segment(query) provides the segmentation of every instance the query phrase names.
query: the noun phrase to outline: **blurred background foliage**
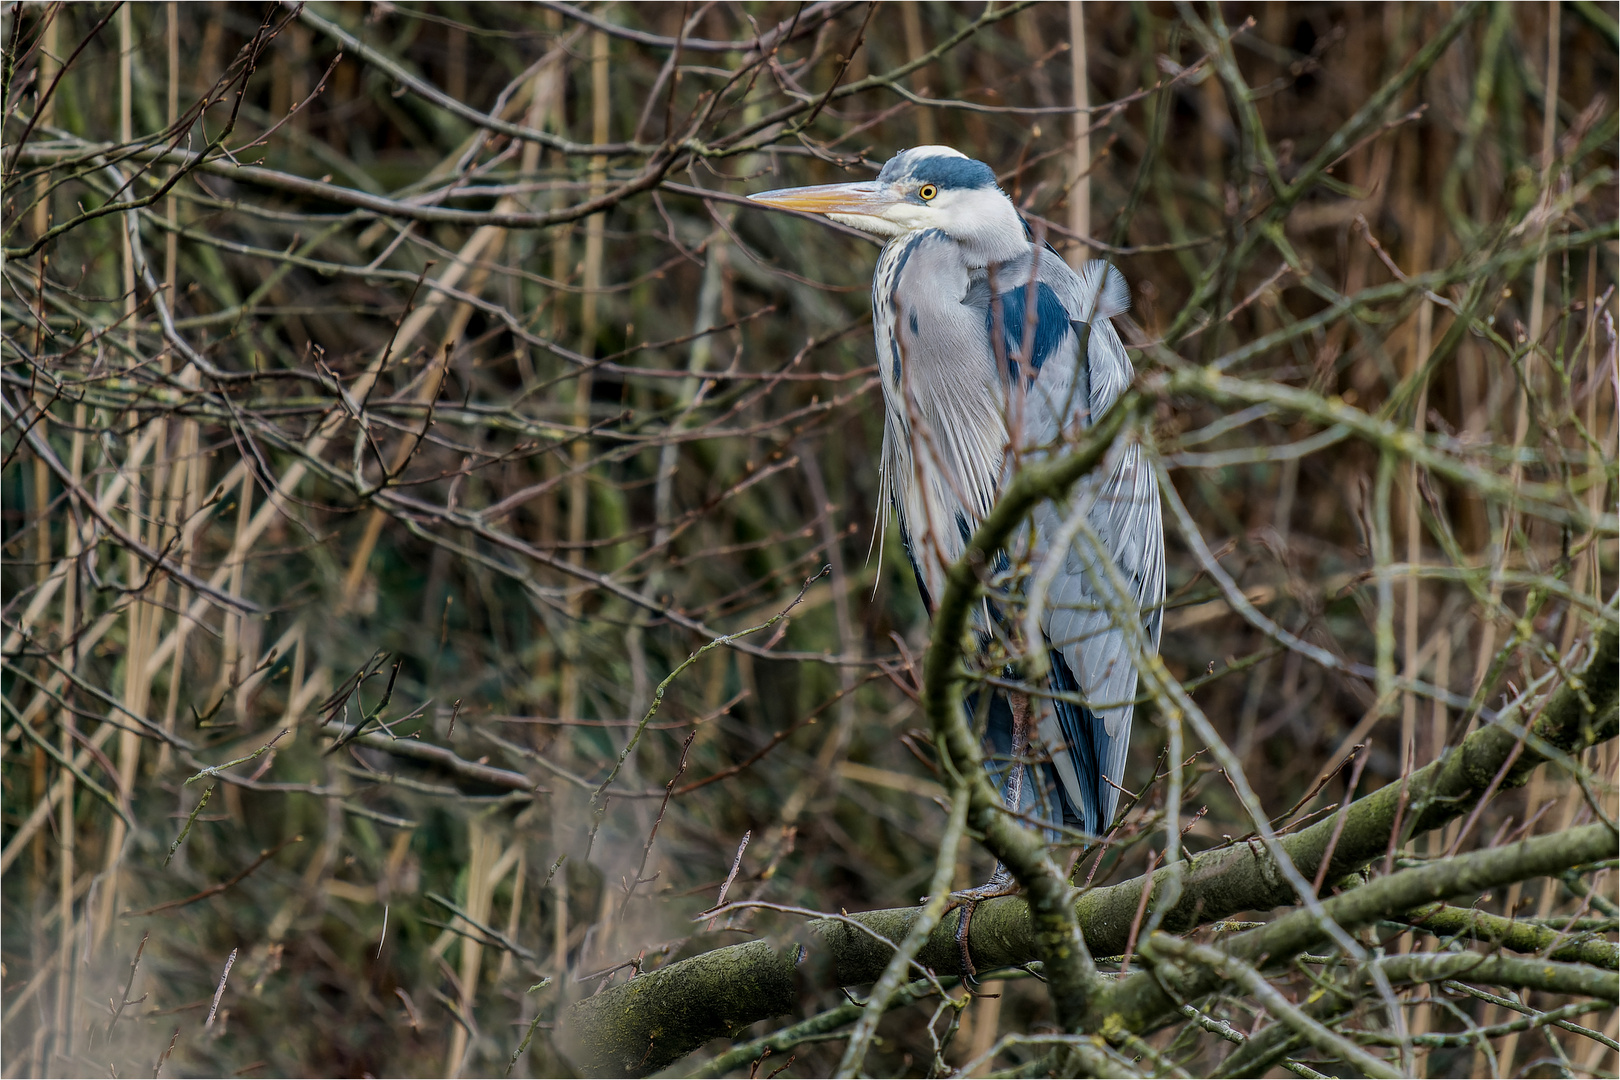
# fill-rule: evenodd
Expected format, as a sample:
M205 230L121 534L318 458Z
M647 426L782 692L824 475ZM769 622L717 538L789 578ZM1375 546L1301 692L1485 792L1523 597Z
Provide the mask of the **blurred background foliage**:
M868 280L876 249L851 233L738 205L750 190L866 177L900 147L945 142L993 164L1006 191L1059 248L1112 258L1135 293L1124 330L1140 372L1209 361L1408 424L1472 469L1593 520L1615 513L1615 5L1436 5L822 4L18 4L5 9L4 371L4 1067L7 1075L557 1074L549 1033L559 1004L644 968L793 922L766 911L693 922L719 895L829 911L912 904L925 889L944 819L916 691L927 620L877 493L881 410L871 365ZM1227 415L1191 399L1161 404L1153 436L1189 513L1252 605L1344 662L1332 668L1280 646L1235 612L1172 527L1164 652L1279 814L1360 746L1362 792L1425 763L1614 612L1615 539L1401 464L1380 482L1378 449L1273 407ZM868 1061L877 1074L920 1074L1044 1022L1045 997L1023 979L969 1005L943 1052L931 1002L896 1011ZM1268 171L1287 180L1459 14L1467 23L1294 205L1275 213ZM1590 808L1551 778L1490 804L1464 846L1570 826ZM1144 797L1096 880L1142 872L1163 732L1143 709L1125 784ZM1430 1054L1432 1075L1516 1075L1553 1054L1540 1032ZM1195 849L1249 828L1220 774L1205 771L1186 794ZM1481 903L1545 916L1568 905L1550 882ZM1428 1015L1439 1029L1503 1018L1467 998ZM800 1047L784 1075L825 1075L837 1045ZM1574 1040L1579 1068L1614 1075L1605 1045ZM675 668L712 639L768 623L759 631ZM983 881L991 867L974 853L956 883ZM335 746L336 726L364 721L372 733ZM1456 834L1417 839L1415 855L1444 852ZM1390 690L1394 669L1430 690ZM1341 776L1312 805L1345 797Z

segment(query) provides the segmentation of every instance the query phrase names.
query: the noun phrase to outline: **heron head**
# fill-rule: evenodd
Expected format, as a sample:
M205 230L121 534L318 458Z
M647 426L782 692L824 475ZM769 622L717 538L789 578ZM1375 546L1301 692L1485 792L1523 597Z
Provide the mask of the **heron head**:
M763 205L821 215L887 241L925 230L937 230L960 243L970 262L985 263L1011 258L1028 247L1027 234L1014 205L1001 190L990 167L946 146L923 146L902 151L887 162L875 180L770 191L749 196Z

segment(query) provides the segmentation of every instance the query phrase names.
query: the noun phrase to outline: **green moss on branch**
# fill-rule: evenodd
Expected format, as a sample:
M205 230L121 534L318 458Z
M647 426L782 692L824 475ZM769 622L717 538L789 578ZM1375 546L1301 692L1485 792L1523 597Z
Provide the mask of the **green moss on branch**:
M1349 930L1429 902L1554 873L1563 869L1611 856L1619 839L1607 824L1595 824L1553 835L1528 838L1514 845L1479 851L1396 873L1322 902L1326 918ZM1090 1030L1145 1033L1178 1014L1180 1001L1190 1001L1221 988L1223 978L1210 968L1185 969L1178 978L1161 966L1154 972L1129 977L1092 1001L1086 1023ZM1326 925L1308 910L1298 909L1265 926L1230 938L1222 948L1226 953L1259 966L1269 959L1287 959L1329 940Z
M1541 954L1552 960L1587 964L1613 971L1620 967L1620 945L1593 934L1566 934L1548 927L1519 921L1477 910L1434 904L1408 912L1396 920L1438 937L1464 937L1520 952Z
M1349 804L1337 844L1331 842L1338 815L1282 839L1284 849L1305 878L1313 878L1331 845L1331 862L1325 880L1336 880L1385 855L1398 818L1410 835L1437 828L1472 809L1520 743L1514 730L1537 702L1521 699L1500 713L1497 723L1479 729L1443 758L1411 774L1405 785L1391 784ZM1532 734L1498 789L1520 785L1546 757L1537 744L1571 755L1616 736L1614 669L1620 660L1615 631L1611 626L1596 637L1590 661L1579 676L1561 686L1535 716ZM1298 899L1262 846L1238 844L1198 854L1183 870L1181 900L1162 917L1161 929L1177 933L1248 910L1268 910ZM1122 952L1143 890L1138 879L1084 894L1077 905L1088 943L1096 954Z
M1433 954L1411 954L1380 959L1348 979L1338 981L1335 991L1314 996L1301 1009L1317 1022L1328 1024L1347 1014L1372 986L1371 970L1375 965L1392 986L1451 980L1502 987L1540 990L1549 993L1614 1001L1620 992L1620 976L1579 965L1516 957L1490 956L1466 952ZM1296 1032L1281 1024L1263 1029L1232 1053L1215 1074L1215 1080L1264 1075L1305 1042Z
M761 940L728 947L652 971L570 1007L564 1025L564 1042L581 1066L598 1073L644 1075L668 1065L714 1037L728 1037L753 1022L796 1010L802 979L821 986L870 984L879 978L893 951L879 939L835 919L806 923L794 943L781 948ZM1620 658L1614 627L1606 627L1597 635L1586 667L1546 699L1519 700L1441 759L1410 775L1405 786L1393 783L1350 804L1326 880L1359 870L1386 853L1398 816L1413 833L1436 828L1470 811L1517 749L1499 789L1520 785L1547 756L1542 747L1570 755L1615 737L1617 725L1615 670ZM1269 910L1298 900L1263 848L1241 844L1198 854L1184 866L1180 899L1161 919L1162 930L1177 933L1245 911ZM1045 957L1029 905L1022 896L981 903L972 919L970 949L981 970L1021 965ZM1081 894L1073 909L1089 952L1105 955L1123 952L1144 885L1140 878ZM1335 818L1283 838L1283 845L1302 874L1312 878L1328 848ZM958 916L953 912L938 925L916 959L941 975L961 975L954 937ZM903 907L850 916L891 943L904 939L920 909ZM1455 881L1456 890L1413 895L1343 925L1387 918L1471 887ZM1567 833L1545 839L1563 845L1551 869L1526 872L1531 877L1613 854L1612 832L1606 849L1570 856ZM995 835L1018 826L993 809L971 824ZM1138 1002L1127 1011L1137 1024L1161 1017L1165 1002ZM1440 871L1453 862L1394 875L1329 903L1377 890L1410 874ZM1063 933L1055 912L1049 912L1048 949ZM969 744L947 747L956 761L976 748ZM1521 743L1519 725L1533 715L1529 738ZM1305 913L1295 913L1257 933L1268 932ZM1093 462L1070 465L1077 480ZM1271 955L1305 945L1278 943ZM1116 434L1098 426L1099 445ZM1120 996L1128 982L1109 991ZM930 688L942 702L944 689Z

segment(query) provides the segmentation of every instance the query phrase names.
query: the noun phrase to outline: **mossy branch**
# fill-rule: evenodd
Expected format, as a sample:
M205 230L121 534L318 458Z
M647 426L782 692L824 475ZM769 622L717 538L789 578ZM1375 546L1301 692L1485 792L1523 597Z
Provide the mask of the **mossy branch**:
M1502 711L1494 724L1475 731L1458 747L1407 777L1404 798L1401 784L1390 784L1350 804L1324 880L1333 881L1364 867L1387 852L1398 818L1413 835L1437 828L1471 810L1520 743L1513 729L1537 703L1523 697ZM1595 677L1571 679L1554 692L1537 714L1524 745L1499 788L1523 785L1533 768L1548 758L1542 747L1571 754L1616 737L1616 688L1611 674L1619 661L1615 628L1607 626L1597 638L1586 671ZM1295 902L1295 896L1263 848L1256 845L1237 844L1200 853L1184 870L1181 902L1164 914L1161 929L1177 933L1247 910L1265 910ZM1091 891L1079 898L1078 911L1091 949L1104 954L1122 950L1142 891L1140 880ZM1314 878L1341 815L1335 815L1282 840L1284 848L1302 874Z
M1596 934L1564 933L1547 926L1524 922L1468 908L1432 904L1407 912L1396 920L1441 938L1466 938L1510 949L1516 952L1541 954L1552 960L1591 965L1613 971L1620 968L1620 946Z
M1528 838L1514 845L1474 852L1391 875L1322 902L1325 920L1304 909L1290 913L1265 926L1230 938L1223 946L1224 953L1260 966L1270 959L1285 960L1328 940L1327 919L1349 930L1435 900L1555 873L1568 867L1611 857L1620 838L1608 824L1595 824L1553 835ZM1132 976L1092 1000L1086 1021L1089 1030L1144 1033L1179 1015L1180 1004L1220 989L1224 978L1212 967L1198 966L1171 973L1168 965L1159 965L1154 972Z
M893 953L886 942L903 941L921 909L901 907L849 916L872 934L837 920L812 920L785 946L759 940L715 950L640 976L571 1006L564 1023L564 1042L581 1066L598 1073L645 1075L667 1066L714 1037L729 1037L752 1023L797 1010L802 986L859 985L877 981ZM1609 625L1597 635L1584 668L1545 698L1522 697L1441 759L1411 774L1405 785L1391 784L1348 805L1326 880L1359 870L1386 853L1398 818L1414 833L1436 828L1470 811L1514 752L1518 753L1498 789L1519 785L1551 754L1571 755L1615 737L1617 727L1615 669L1620 657L1615 630ZM1475 887L1470 860L1508 858L1506 873L1534 877L1612 854L1615 835L1602 825L1531 842L1540 861L1512 861L1524 844L1402 872L1328 902L1341 925L1363 925ZM1245 910L1268 910L1297 901L1264 849L1238 844L1198 854L1183 867L1180 900L1160 918L1160 930L1176 934ZM1015 525L1028 506L1093 469L1140 399L1130 396L1104 418L1080 453L1021 475L987 519L952 580L976 581L970 560ZM1003 897L980 904L971 925L970 949L981 970L1027 964L1064 939L1063 920L1048 907L1041 930L1024 897ZM949 723L942 744L968 784L982 786L969 820L1016 872L1031 865L1020 834L1028 833L1005 815L977 760L977 744ZM1086 947L1102 955L1123 951L1143 888L1141 877L1081 894L1072 908ZM1168 1000L1156 986L1129 980L1107 991L1105 1013L1119 1015L1122 1030L1139 1030L1163 1015ZM1313 876L1329 846L1335 818L1283 838L1283 846L1303 874ZM961 974L954 936L957 919L947 916L934 930L916 960L942 976ZM1287 935L1313 941L1316 924L1302 911L1264 928L1269 956L1306 947ZM941 671L926 688L931 709L948 710L957 675ZM1344 905L1351 898L1373 907L1352 917ZM1086 1001L1088 1022L1100 1022L1097 1001ZM1068 892L1035 898L1038 906Z
M1620 977L1579 964L1551 962L1537 958L1486 956L1471 952L1429 954L1412 954L1383 958L1372 962L1367 968L1335 983L1331 991L1314 996L1300 1008L1310 1018L1325 1025L1349 1013L1371 985L1370 971L1375 966L1392 986L1463 979L1470 983L1538 990L1548 993L1613 1001L1620 992ZM1294 1030L1280 1024L1261 1031L1232 1053L1215 1074L1216 1079L1264 1075L1305 1041Z

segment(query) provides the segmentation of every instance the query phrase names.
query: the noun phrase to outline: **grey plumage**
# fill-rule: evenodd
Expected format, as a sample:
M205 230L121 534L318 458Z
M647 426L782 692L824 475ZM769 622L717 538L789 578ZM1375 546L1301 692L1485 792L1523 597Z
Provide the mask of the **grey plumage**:
M872 301L886 420L881 463L883 499L891 505L926 604L932 609L945 576L1019 460L1037 460L1070 444L1115 401L1131 380L1131 366L1110 317L1125 312L1130 298L1122 274L1104 262L1090 262L1077 274L1051 248L1036 244L987 167L945 147L920 147L895 156L874 183L766 193L758 201L825 214L887 239L874 273ZM1062 821L1097 833L1107 828L1117 805L1138 681L1128 620L1140 619L1138 640L1158 649L1164 590L1163 532L1156 484L1135 443L1117 447L1102 467L1076 487L1065 504L1043 504L1008 556L1014 565L1039 566L1072 513L1085 516L1052 581L1041 622L1050 658L1049 687L1086 702L1041 701L1035 727L1052 761L1046 770ZM992 744L1005 754L1008 711L1003 703L990 707ZM1112 561L1126 594L1115 596L1100 560ZM981 630L988 635L1000 612L987 603Z

